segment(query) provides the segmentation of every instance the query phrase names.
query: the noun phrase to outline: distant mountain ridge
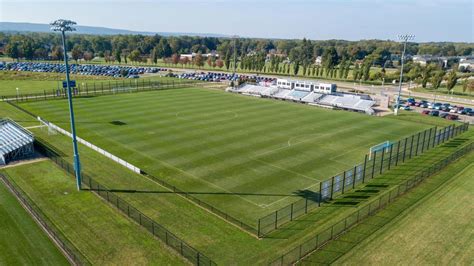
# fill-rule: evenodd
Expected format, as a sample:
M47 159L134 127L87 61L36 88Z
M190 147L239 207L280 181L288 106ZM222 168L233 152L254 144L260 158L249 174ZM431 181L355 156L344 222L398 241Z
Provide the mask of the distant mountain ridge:
M121 34L142 35L154 35L156 34L164 36L189 36L212 37L230 37L222 34L206 33L196 33L174 32L157 32L135 31L129 30L108 28L104 27L86 26L76 26L76 30L75 33L80 34L103 35L117 35ZM16 22L0 22L0 32L51 32L49 24L32 23Z

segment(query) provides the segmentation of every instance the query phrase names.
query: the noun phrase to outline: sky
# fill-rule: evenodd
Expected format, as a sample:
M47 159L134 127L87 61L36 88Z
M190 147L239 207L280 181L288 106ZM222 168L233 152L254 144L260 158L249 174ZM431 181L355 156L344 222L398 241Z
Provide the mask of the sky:
M396 39L398 34L414 34L417 42L442 41L451 41L474 42L474 0L299 0L136 0L0 0L0 21L13 22L48 23L59 18L71 19L84 26L97 26L140 31L212 33L250 37L294 39L308 38L314 40L341 39L349 40L372 39Z

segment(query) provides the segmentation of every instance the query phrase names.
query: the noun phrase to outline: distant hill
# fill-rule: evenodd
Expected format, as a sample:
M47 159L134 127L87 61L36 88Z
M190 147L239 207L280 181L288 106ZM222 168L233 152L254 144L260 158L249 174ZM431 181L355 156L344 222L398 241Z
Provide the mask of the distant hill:
M158 34L164 36L190 36L213 37L229 37L221 34L206 33L164 32L149 32L133 31L129 30L108 28L104 27L84 26L76 26L76 32L74 33L81 34L104 35L132 34L135 35L141 34L142 35L153 35ZM0 31L3 32L51 32L49 24L30 23L14 22L0 22Z

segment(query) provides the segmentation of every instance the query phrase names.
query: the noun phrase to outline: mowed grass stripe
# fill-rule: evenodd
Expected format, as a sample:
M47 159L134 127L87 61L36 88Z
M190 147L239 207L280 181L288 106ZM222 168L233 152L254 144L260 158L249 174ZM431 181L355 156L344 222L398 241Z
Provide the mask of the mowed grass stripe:
M80 136L157 176L183 189L203 193L198 196L229 210L268 205L275 201L295 193L348 168L361 161L368 147L387 139L396 140L398 135L404 136L427 127L410 122L396 121L354 113L326 110L298 104L264 99L256 99L213 90L192 88L76 99L75 103ZM60 125L68 129L67 103L62 101L27 103L23 106L51 121L64 121ZM216 202L215 193L228 195L227 200ZM114 120L124 121L127 125L117 126L109 124ZM282 196L258 197L259 194L271 195L277 194Z

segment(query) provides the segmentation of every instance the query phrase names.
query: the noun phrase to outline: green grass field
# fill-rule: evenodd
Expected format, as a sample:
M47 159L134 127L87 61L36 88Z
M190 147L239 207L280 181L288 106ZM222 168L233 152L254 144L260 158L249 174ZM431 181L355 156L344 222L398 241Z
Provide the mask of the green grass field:
M354 211L354 206L339 206L335 208L331 204L325 205L315 211L316 215L309 217L302 217L302 222L284 231L283 235L258 240L234 226L202 209L178 195L170 192L152 180L136 175L90 149L80 145L81 158L84 171L95 179L111 188L137 190L133 193L119 192L120 196L154 220L168 228L175 234L208 256L219 264L227 265L232 264L246 265L253 264L266 264L277 256L282 254L305 241L342 217ZM47 130L39 127L30 129L38 136L46 140L62 154L65 159L71 161L71 143L69 139L61 135L49 135ZM386 123L403 123L410 120L409 124L418 124L422 127L432 126L439 123L447 123L443 120L427 118L411 113L406 113L399 117L386 117ZM37 126L35 119L5 103L0 103L0 116L8 116L18 121L24 126ZM279 105L292 106L287 108L308 108L304 106L279 102L274 103ZM346 114L353 116L358 114L332 111L335 116ZM149 93L144 93L142 98L149 98ZM252 101L256 99L240 97L243 99ZM307 110L322 110L316 108L306 109ZM231 97L236 97L235 95L225 94Z
M472 204L474 197L472 193L474 186L474 153L470 155L453 165L441 174L447 176L449 181L442 187L429 194L419 202L414 204L391 222L358 245L338 260L335 264L342 265L465 265L471 264L474 256L474 239L472 234L474 215Z
M256 99L215 90L197 89L192 88L166 91L75 99L78 135L149 172L186 191L251 224L255 224L256 219L296 200L299 191L315 187L320 181L328 178L361 162L369 147L387 140L396 140L428 127L428 125L388 118L374 117L356 113L328 110L302 105L272 100ZM69 130L67 101L41 101L21 104L26 109ZM112 121L121 121L124 125L114 125Z
M0 182L0 265L69 265L69 263L59 250L30 216L23 208L12 194L7 189L4 184Z
M30 199L36 204L41 211L83 255L91 263L95 265L185 265L184 260L143 229L123 216L117 211L90 192L77 192L74 179L58 168L50 161L36 163L9 168L4 170L12 181L25 192ZM25 259L24 263L30 260L34 265L38 258L44 258L45 263L50 265L63 264L68 264L56 258L47 245L41 245L38 249L30 244L23 249L12 253L13 257L7 257L7 262ZM0 243L7 239L25 238L21 233L25 234L29 220L24 221L19 221L20 232L7 230L8 238L1 238ZM0 249L0 263L2 257L9 256L3 252L15 249L11 246ZM30 238L38 237L36 232L32 230ZM3 229L0 235L6 234ZM48 255L41 255L41 252ZM24 254L19 253L22 250Z

